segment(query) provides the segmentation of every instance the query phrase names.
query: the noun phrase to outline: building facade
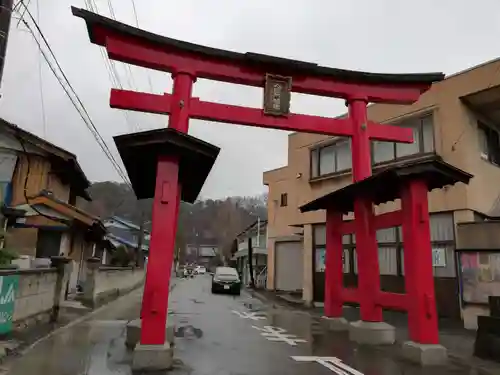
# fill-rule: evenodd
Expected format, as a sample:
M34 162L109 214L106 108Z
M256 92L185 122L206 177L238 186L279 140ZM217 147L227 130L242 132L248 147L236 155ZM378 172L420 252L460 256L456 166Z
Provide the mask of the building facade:
M200 240L195 243L190 243L186 244L185 249L180 255L180 263L185 264L196 264L204 267L211 272L215 271L215 267L219 265L220 261L220 257L219 248L215 239L205 238L200 238Z
M73 292L85 276L85 260L92 256L97 246L106 247L104 236L106 232L100 219L84 211L85 203L91 199L86 190L91 185L79 164L75 155L0 118L0 175L2 219L8 237L5 246L21 257L18 261L19 266L27 268L38 266L49 266L51 256L64 255L72 259L73 270L71 274L69 289Z
M436 290L439 314L448 317L460 317L463 309L459 279L459 263L457 255L457 239L460 223L483 222L499 215L500 199L500 109L500 60L496 60L450 76L443 81L435 84L413 105L402 106L379 104L368 106L369 120L413 129L414 140L412 144L372 141L373 173L397 164L424 157L436 156L474 176L469 185L459 184L429 193L429 204ZM300 269L300 287L304 303L323 302L324 288L325 211L300 213L298 207L310 201L352 183L350 139L302 133L294 133L288 136L288 166L263 173L264 184L269 187L268 208L268 289L280 290L283 283L283 271L287 266ZM388 228L377 232L382 290L395 292L404 292L403 244L400 228ZM356 244L355 235L345 235L344 284L351 287L357 283ZM375 207L377 214L399 209L400 202L396 201Z
M233 255L232 260L236 261L237 267L242 277L242 281L244 285L248 285L251 280L250 276L249 255L249 241L251 242L252 250L252 266L256 288L265 288L267 281L267 220L258 220L236 236L237 250Z

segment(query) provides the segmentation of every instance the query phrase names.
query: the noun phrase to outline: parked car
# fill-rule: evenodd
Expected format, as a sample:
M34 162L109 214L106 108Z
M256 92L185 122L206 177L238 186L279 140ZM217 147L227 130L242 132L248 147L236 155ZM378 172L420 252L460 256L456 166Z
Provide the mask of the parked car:
M195 269L195 273L201 275L206 273L206 268L203 266L197 266Z
M239 275L235 268L227 267L217 267L213 276L212 281L211 291L213 294L220 293L228 293L233 294L240 295L241 287L241 283Z

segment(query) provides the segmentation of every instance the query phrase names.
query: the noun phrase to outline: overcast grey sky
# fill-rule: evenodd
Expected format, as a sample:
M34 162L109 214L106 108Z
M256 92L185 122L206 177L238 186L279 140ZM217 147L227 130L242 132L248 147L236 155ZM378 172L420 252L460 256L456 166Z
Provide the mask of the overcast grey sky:
M441 71L450 74L498 57L500 53L500 0L422 0L418 1L376 0L135 0L140 27L162 35L219 48L243 52L250 51L308 61L339 68L380 72L416 72ZM12 25L0 102L0 116L75 153L88 177L94 181L119 179L45 63L42 60L42 85L46 120L44 125L40 95L39 52L31 35L15 20ZM69 79L85 104L99 130L117 156L112 136L135 130L127 123L123 111L109 109L109 91L112 86L99 47L90 44L83 20L71 16L70 5L85 8L85 0L25 0L36 19L39 2L39 23ZM253 195L263 192L262 172L285 165L287 161L287 133L278 131L196 121L190 121L190 134L215 144L222 148L219 158L202 192L203 197L217 198L232 195ZM260 89L203 81L197 81L194 94L205 100L258 107L262 104ZM171 80L168 74L132 67L132 81L122 63L116 63L123 86L130 89L129 82L140 91L150 91L149 78L156 93L171 91ZM335 116L345 110L342 101L294 95L291 108L295 112ZM168 117L130 112L129 117L142 130L165 126ZM117 20L134 24L132 0L111 0ZM109 0L95 0L100 14L110 15Z

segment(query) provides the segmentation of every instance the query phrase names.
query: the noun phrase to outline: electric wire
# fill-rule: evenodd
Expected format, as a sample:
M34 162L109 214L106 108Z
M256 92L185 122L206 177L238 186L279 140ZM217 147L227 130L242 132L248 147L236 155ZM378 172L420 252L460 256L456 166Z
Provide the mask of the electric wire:
M56 69L52 64L49 57L42 47L41 43L39 42L33 29L23 17L21 20L28 29L34 38L40 52L54 75L84 122L105 154L112 164L119 176L123 179L126 184L130 185L128 179L118 163L101 135L92 120L85 106L69 81L66 75L60 65L51 47L39 26L29 10L24 3L23 0L20 0L21 5L25 7L26 11L25 12L29 17L47 48L62 76L62 80L57 73ZM66 81L66 86L62 81ZM70 95L73 94L74 98Z
M43 88L42 65L42 57L39 53L38 55L38 59L39 87L39 93L40 97L41 109L43 129L43 135L45 139L47 136L47 124L46 117L45 104L43 92ZM36 0L36 10L37 22L40 23L40 0Z
M139 24L137 11L136 7L135 0L131 0L132 4L134 17L136 22L136 26L139 28Z
M105 65L111 84L116 87L123 89L123 84L122 84L114 61L110 59L106 54L102 48L99 48L100 53ZM138 126L131 119L127 111L119 111L124 117L130 131L139 130ZM97 5L95 0L84 0L86 8L91 11L98 14L99 12Z

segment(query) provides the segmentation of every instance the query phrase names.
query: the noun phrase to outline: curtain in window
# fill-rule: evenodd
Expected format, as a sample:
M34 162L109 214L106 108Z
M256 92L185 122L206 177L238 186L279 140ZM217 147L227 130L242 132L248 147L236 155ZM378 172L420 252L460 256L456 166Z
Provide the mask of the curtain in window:
M394 159L395 158L394 151L394 142L373 141L373 145L374 163L377 163L389 161Z
M390 228L385 228L377 230L376 233L377 242L380 243L391 243L396 242L396 229L397 228L394 227Z
M321 149L319 157L319 174L322 175L335 172L335 144Z
M349 251L348 249L344 249L343 252L343 273L349 273L350 271L350 266Z
M357 274L358 274L358 270L357 253L356 248L353 249L354 257L354 273Z
M351 151L350 146L350 142L343 142L337 144L337 171L341 171L350 169L352 166Z
M342 237L342 243L345 244L350 244L351 242L351 236L348 234L344 234Z
M314 225L313 228L314 242L315 246L326 245L326 225Z
M423 152L432 152L435 150L434 145L434 133L433 120L433 116L427 116L423 118L422 119L423 144Z
M319 157L318 159L319 150L317 149L311 151L311 178L318 177L319 173L318 166L319 168L318 162L319 164Z
M410 128L413 130L413 134L414 142L410 144L400 143L396 143L396 157L398 158L419 153L420 149L420 120L416 121L418 122L404 123L400 126Z
M396 254L397 248L395 247L378 247L379 259L379 267L381 275L397 275L397 258Z
M452 213L435 213L430 215L430 223L431 241L454 241L454 232L455 228Z

